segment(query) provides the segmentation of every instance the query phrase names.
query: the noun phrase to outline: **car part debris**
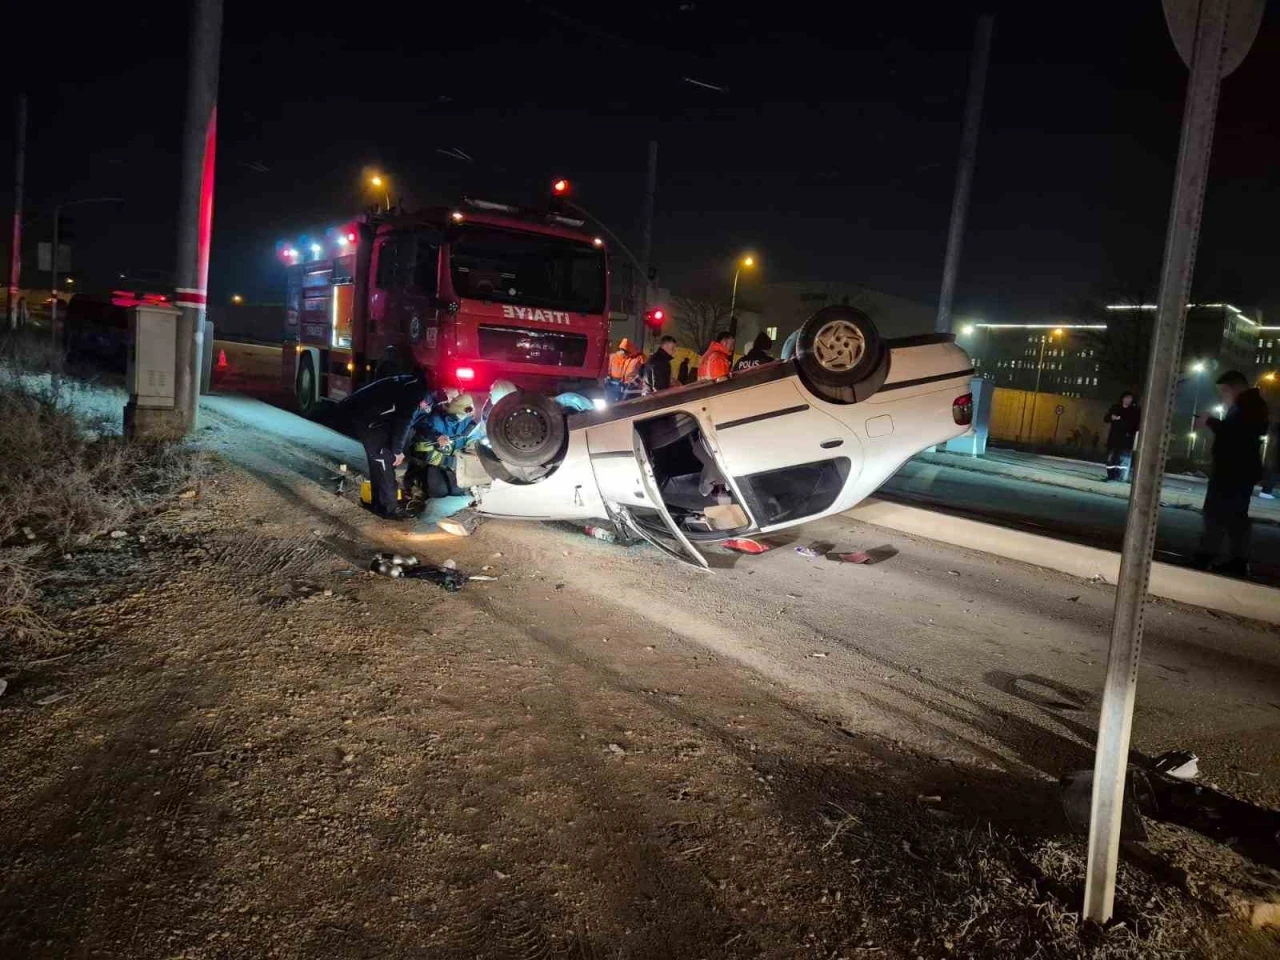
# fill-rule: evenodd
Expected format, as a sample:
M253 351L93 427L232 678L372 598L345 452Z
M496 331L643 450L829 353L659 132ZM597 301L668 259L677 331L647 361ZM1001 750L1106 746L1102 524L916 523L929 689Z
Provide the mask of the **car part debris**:
M751 538L733 538L723 541L722 546L728 549L743 553L755 555L767 552L770 548L769 546Z
M618 537L614 531L606 527L589 525L585 527L583 532L588 536L601 541L611 543L618 543Z
M436 526L444 532L456 536L468 536L475 532L481 521L480 515L469 509L464 509L448 517L438 520Z
M458 592L469 578L455 569L450 569L424 564L415 566L402 568L402 576L409 579L427 580L440 586L449 592Z
M1198 775L1198 756L1190 751L1180 750L1170 750L1154 758L1152 764L1155 769L1179 780L1188 780L1195 779Z
M497 576L480 574L482 575L472 575L467 578L469 581L490 582L496 581L499 579Z
M794 548L796 553L806 558L813 559L817 558L821 556L819 552L808 546L803 545L799 545Z
M34 702L38 706L48 706L67 698L71 695L67 693L56 693L44 697Z
M844 553L838 554L838 560L845 563L862 564L866 564L872 562L873 558L870 553L863 551Z

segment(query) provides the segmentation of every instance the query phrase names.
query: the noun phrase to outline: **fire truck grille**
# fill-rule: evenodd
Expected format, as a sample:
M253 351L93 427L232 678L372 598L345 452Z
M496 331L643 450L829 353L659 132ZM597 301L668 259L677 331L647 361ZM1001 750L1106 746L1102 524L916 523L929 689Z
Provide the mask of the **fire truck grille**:
M480 325L479 330L479 354L482 359L565 367L582 367L585 362L589 338L579 334L496 326Z

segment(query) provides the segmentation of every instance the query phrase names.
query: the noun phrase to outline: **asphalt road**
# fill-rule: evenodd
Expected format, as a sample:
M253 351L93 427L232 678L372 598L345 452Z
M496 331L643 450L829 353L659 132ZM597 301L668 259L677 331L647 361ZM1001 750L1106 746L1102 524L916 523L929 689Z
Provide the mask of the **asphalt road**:
M729 659L754 671L769 688L840 729L893 739L938 757L1049 778L1090 766L1098 701L1103 681L1114 592L1110 587L837 518L800 528L794 541L844 549L878 549L883 561L864 567L803 558L787 543L758 558L711 550L711 573L696 573L645 546L624 548L592 540L563 525L488 521L472 539L449 538L428 522L392 531L435 562L452 557L464 568L501 562L505 576L568 585L580 604L536 628L562 644L607 643L610 620L641 626L661 648L664 638L703 651L702 665ZM1280 631L1159 600L1148 605L1133 747L1142 756L1182 747L1198 752L1205 777L1241 795L1270 804L1280 803ZM221 455L300 497L322 503L337 463L361 464L361 449L339 434L247 397L217 394L203 402L209 442ZM504 613L517 622L526 614L514 592Z
M1111 550L1120 549L1127 513L1127 501L1090 492L927 463L911 461L881 488L882 496ZM246 393L287 408L293 400L281 382L281 347L218 341L216 347L227 354L227 368L215 374L221 389ZM1189 563L1197 548L1202 524L1200 512L1179 507L1161 508L1156 546L1157 558L1172 563ZM1253 537L1254 578L1280 586L1280 525L1255 522Z

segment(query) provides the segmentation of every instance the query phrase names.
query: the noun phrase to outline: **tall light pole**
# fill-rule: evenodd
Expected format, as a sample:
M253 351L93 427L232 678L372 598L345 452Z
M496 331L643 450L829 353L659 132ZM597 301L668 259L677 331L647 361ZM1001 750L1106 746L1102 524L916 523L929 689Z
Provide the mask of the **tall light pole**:
M369 184L375 188L382 191L384 199L384 208L386 212L390 212L391 206L389 191L389 184L386 178L379 174L375 174L370 177Z
M736 302L736 295L740 276L743 269L752 269L756 264L755 256L747 254L737 260L732 287L730 310L730 332L736 339L737 331Z
M22 212L23 204L27 115L27 100L25 94L19 94L17 101L14 200L8 297L8 310L9 328L15 331L19 322L18 303L20 295Z
M1193 406L1191 426L1188 436L1188 459L1193 458L1197 437L1195 429L1195 416L1198 410L1200 391L1202 381L1200 376L1206 371L1206 365L1204 361L1196 361L1190 367L1194 382L1193 397Z
M1044 357L1047 344L1055 341L1065 333L1061 328L1056 328L1047 335L1043 335L1041 339L1034 392L1032 402L1031 414L1029 427L1032 439L1034 440L1034 421L1040 388Z

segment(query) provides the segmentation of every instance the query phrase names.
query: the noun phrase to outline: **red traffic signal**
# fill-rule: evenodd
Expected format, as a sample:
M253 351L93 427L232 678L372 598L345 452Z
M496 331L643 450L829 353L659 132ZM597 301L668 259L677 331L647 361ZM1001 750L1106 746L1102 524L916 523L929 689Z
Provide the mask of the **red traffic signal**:
M652 308L646 312L645 319L645 326L653 330L658 330L662 328L666 318L666 311L662 308Z
M561 178L552 182L552 192L555 197L564 197L568 196L571 190L571 183L566 179Z

